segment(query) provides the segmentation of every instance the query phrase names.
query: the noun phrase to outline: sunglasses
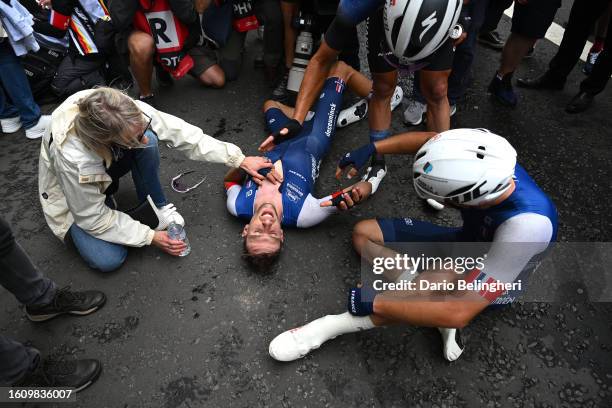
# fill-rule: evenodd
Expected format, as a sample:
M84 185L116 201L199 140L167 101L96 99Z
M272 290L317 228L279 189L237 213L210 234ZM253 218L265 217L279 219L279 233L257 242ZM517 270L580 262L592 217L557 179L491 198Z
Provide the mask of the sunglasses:
M175 191L179 193L186 193L200 186L206 179L205 177L195 184L190 186L180 180L183 176L196 172L192 170L188 170L179 174L173 178L172 177L171 184L171 188Z
M146 132L150 130L151 129L152 117L143 112L143 114L148 120L147 125L142 133L138 136L137 140L139 144L142 144L142 141L145 136Z

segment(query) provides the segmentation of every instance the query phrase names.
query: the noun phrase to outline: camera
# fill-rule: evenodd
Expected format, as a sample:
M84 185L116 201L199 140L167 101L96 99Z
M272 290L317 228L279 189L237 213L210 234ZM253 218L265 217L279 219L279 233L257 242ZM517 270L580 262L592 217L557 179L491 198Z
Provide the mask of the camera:
M294 19L292 23L295 28L301 30L296 40L295 52L294 57L288 78L287 86L287 90L296 93L298 92L303 79L305 70L313 53L314 43L313 33L316 28L313 15L301 14Z

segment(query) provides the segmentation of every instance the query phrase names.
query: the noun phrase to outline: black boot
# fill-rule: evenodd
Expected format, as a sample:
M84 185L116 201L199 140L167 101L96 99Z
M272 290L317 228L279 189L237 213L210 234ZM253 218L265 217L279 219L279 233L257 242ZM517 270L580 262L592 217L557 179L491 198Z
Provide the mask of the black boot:
M588 93L581 90L577 95L572 98L572 99L566 107L566 112L571 113L580 113L587 110L593 103L594 95Z
M561 81L553 79L548 73L544 73L544 74L538 77L534 78L517 78L517 86L530 89L547 90L559 90L563 89L565 81Z

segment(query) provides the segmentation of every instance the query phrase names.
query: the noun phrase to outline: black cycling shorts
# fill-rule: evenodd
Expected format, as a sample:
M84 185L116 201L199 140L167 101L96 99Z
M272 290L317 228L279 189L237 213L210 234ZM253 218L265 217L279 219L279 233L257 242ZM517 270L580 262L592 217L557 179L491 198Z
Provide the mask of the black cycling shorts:
M553 20L558 9L561 5L561 0L538 0L530 1L524 5L515 2L511 32L530 38L540 39L544 37Z
M383 9L381 6L367 21L367 52L369 66L372 73L384 73L394 71L396 68L385 59L388 59L395 63L396 59L391 53L386 45L386 40L383 22ZM421 62L428 63L422 70L439 71L451 70L454 56L454 47L452 39L449 38L442 46L431 55Z

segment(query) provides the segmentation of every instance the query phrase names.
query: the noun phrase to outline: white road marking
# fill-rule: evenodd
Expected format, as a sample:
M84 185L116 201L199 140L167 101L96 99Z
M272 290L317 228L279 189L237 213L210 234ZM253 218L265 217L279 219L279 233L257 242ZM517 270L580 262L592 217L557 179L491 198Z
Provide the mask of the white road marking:
M554 22L553 22L549 28L546 33L545 38L553 43L559 47L563 37L564 31L563 27ZM586 44L580 57L581 61L586 61L589 51L593 44L587 40ZM513 15L514 3L512 3L512 6L506 10L505 10L504 14L511 18Z

